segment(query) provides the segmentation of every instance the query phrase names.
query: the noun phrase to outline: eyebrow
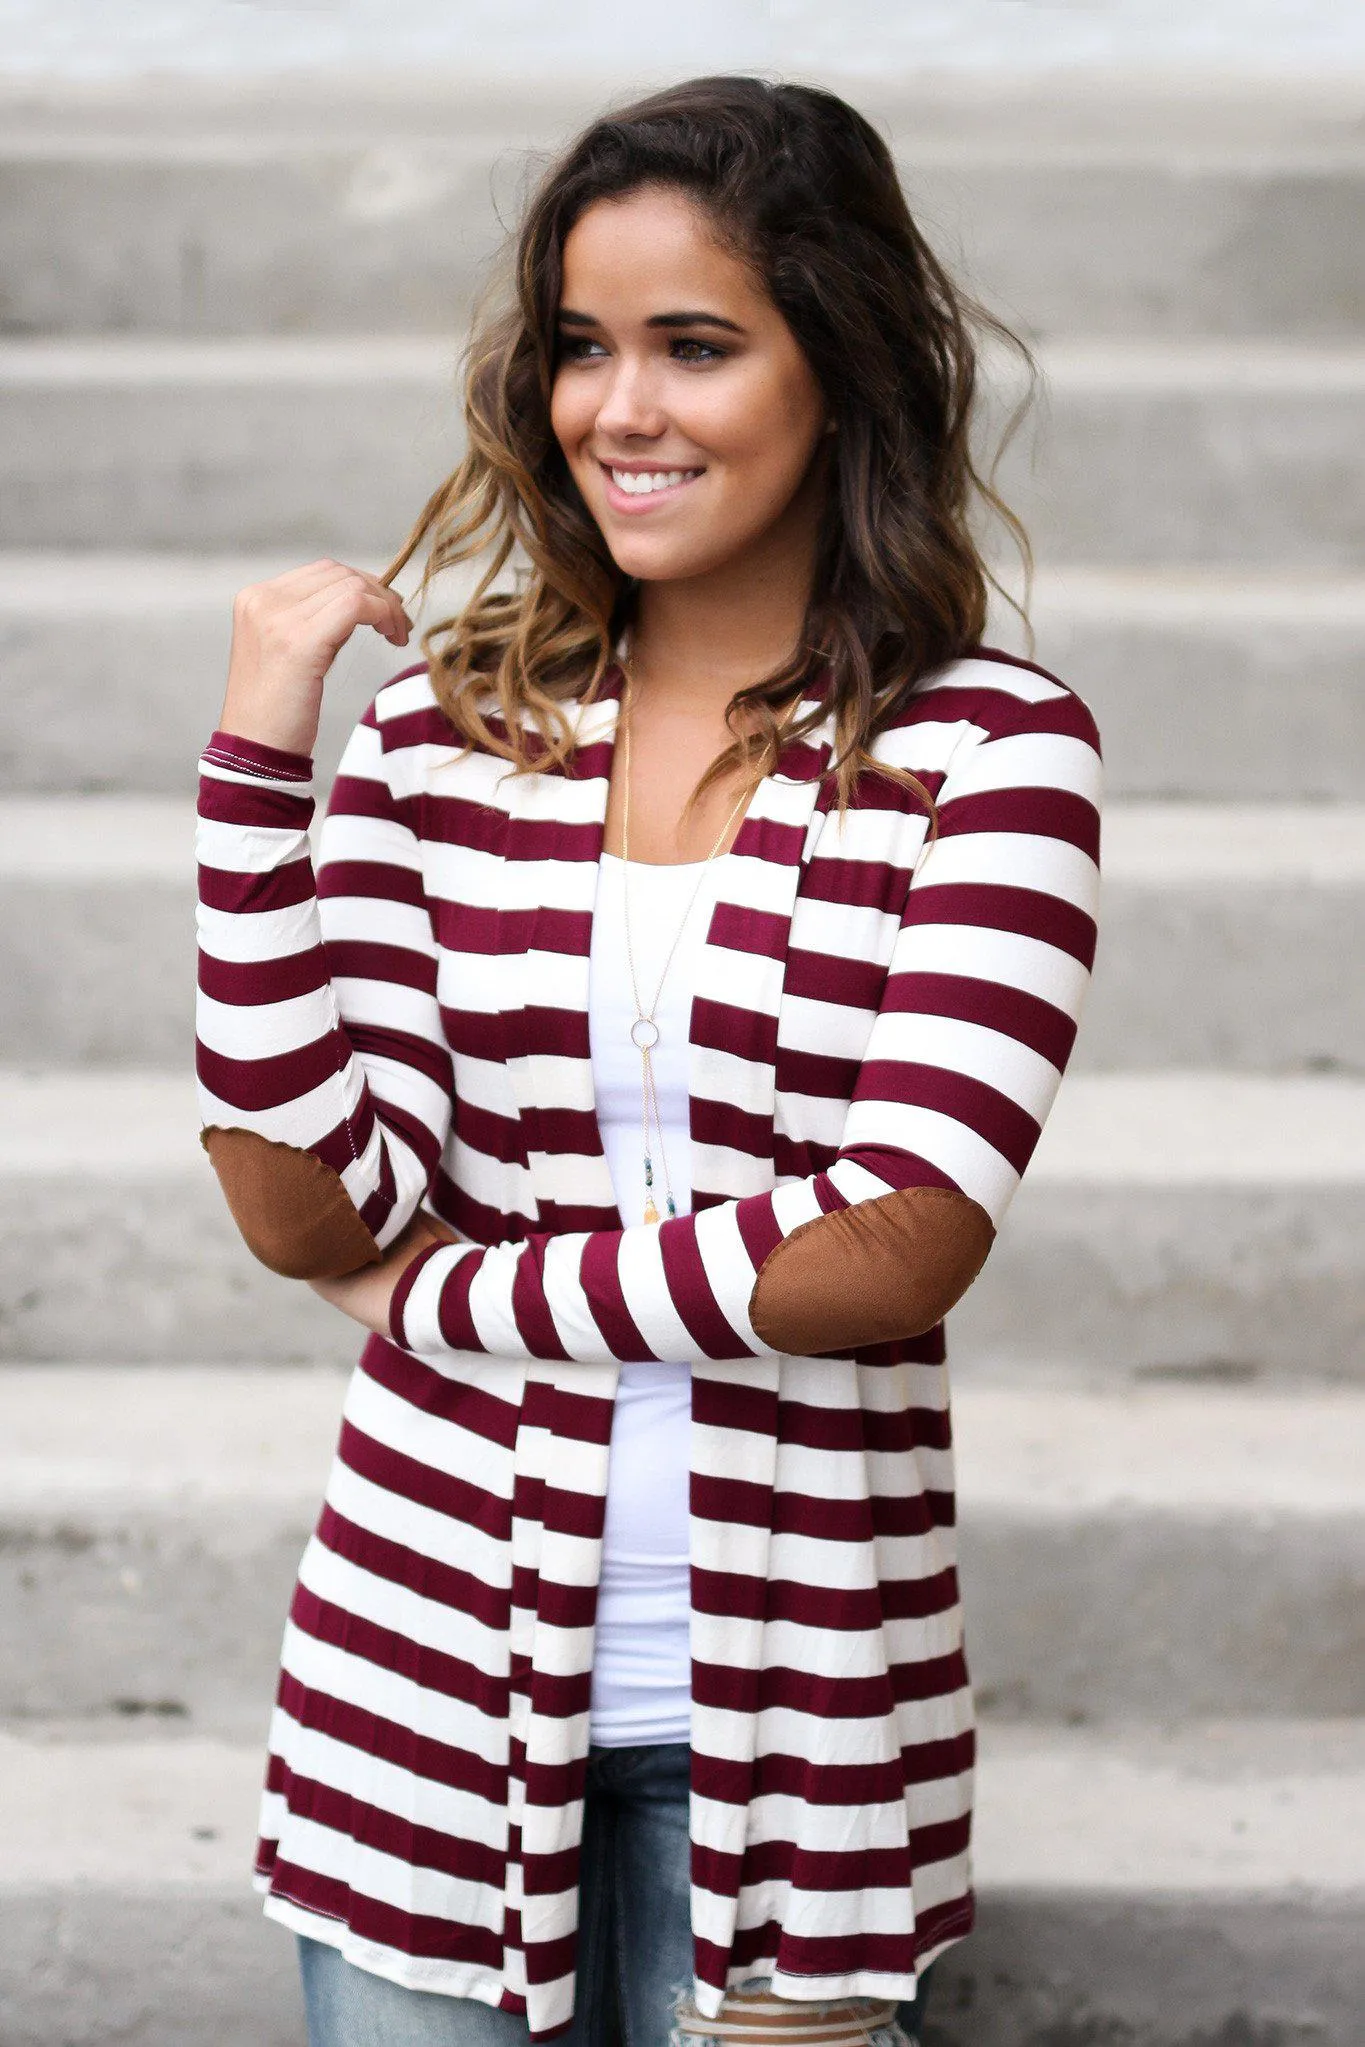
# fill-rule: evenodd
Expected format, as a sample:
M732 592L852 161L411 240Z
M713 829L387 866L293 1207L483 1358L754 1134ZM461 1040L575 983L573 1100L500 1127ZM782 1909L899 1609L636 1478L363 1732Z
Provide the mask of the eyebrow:
M735 334L743 334L745 330L738 324L713 313L700 310L677 310L650 316L645 323L648 327L667 329L700 325L712 326ZM572 326L593 326L599 323L593 315L564 308L556 315L560 324Z

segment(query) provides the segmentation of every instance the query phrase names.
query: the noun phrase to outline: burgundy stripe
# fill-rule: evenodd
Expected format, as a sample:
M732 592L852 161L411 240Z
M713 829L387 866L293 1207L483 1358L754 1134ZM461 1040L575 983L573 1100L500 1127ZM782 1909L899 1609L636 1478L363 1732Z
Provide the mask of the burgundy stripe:
M483 1346L475 1328L469 1309L469 1293L472 1282L483 1261L483 1252L467 1254L457 1263L442 1283L438 1303L438 1324L443 1343L455 1350L481 1351ZM395 1324L396 1333L402 1341L401 1329Z
M347 1925L357 1937L417 1958L438 1959L500 1971L503 1961L503 1936L479 1926L466 1926L454 1917L436 1917L411 1914L373 1899L339 1881L276 1857L271 1868L271 1893L312 1912ZM525 2012L525 1999L512 2000L512 1992L505 1993L502 2008Z
M267 788L256 785L225 782L204 774L200 779L196 813L202 819L255 829L307 832L315 811L315 799L282 782Z
M998 884L963 883L939 885L918 890L906 912L906 928L918 924L986 928L1031 938L1063 950L1089 968L1093 963L1096 940L1096 921L1084 911L1050 894Z
M864 1062L860 1091L874 1100L895 1101L906 1106L921 1107L956 1120L991 1144L1022 1175L1041 1132L1037 1121L1007 1095L974 1076L916 1062L886 1062L871 1060ZM881 1176L894 1184L902 1184L895 1176L904 1170L905 1153L887 1151L888 1168Z
M423 1644L323 1600L299 1582L291 1600L290 1617L297 1629L321 1642L421 1686L425 1691L485 1710L489 1682L477 1666Z
M329 935L326 939L326 956L335 979L407 987L429 995L435 995L437 983L437 965L434 955L393 944L339 938Z
M504 1859L500 1852L460 1835L449 1834L388 1812L382 1807L303 1775L283 1764L282 1773L290 1812L416 1868L438 1872L464 1883L499 1883Z
M745 1251L756 1275L769 1254L783 1238L783 1233L777 1221L770 1195L744 1197L736 1203L735 1214L737 1230Z
M498 1530L504 1526L504 1508L490 1499L487 1489L472 1479L456 1477L370 1436L349 1420L342 1420L337 1451L342 1462L358 1476L392 1494L462 1525Z
M999 1031L1022 1042L1061 1070L1068 1060L1077 1031L1077 1021L1062 1010L1031 993L978 978L913 970L890 977L884 1007L887 1012L937 1015Z
M259 873L239 873L200 865L198 871L198 897L205 907L230 914L255 914L297 907L314 900L314 877L310 858L305 855L277 868Z
M564 1361L570 1356L560 1340L550 1312L545 1290L544 1269L545 1247L548 1241L546 1233L538 1231L530 1234L516 1259L511 1291L512 1312L519 1333L532 1357Z
M818 953L794 946L789 951L784 993L826 1004L866 1010L873 1016L879 1006L887 978L887 965Z
M959 836L969 832L1004 833L1050 839L1073 845L1098 863L1100 855L1100 818L1094 804L1084 797L1057 789L1024 787L965 792L943 805L941 837ZM925 868L925 880L910 891L910 901L927 885L932 868Z
M607 1346L617 1358L628 1361L647 1361L655 1358L628 1309L621 1284L617 1252L617 1236L612 1232L605 1232L590 1239L585 1248L580 1264L580 1277L589 1308Z
M352 1047L363 1057L386 1058L420 1072L449 1095L453 1086L453 1065L446 1048L401 1029L368 1022L353 1022L347 1028ZM382 1087L382 1077L377 1077L376 1092Z
M374 900L389 904L398 903L422 909L426 903L421 874L403 863L333 857L322 864L318 874L318 893L321 900L352 899L361 901Z
M293 1052L251 1061L236 1060L217 1053L199 1043L196 1064L198 1077L214 1095L240 1109L255 1112L276 1108L299 1098L338 1074L337 1042L325 1037Z
M201 947L198 956L198 987L213 1001L240 1007L260 1007L314 993L329 984L328 956L321 945L314 945L299 952L257 961L228 961L213 957Z
M697 1244L695 1219L687 1214L660 1225L659 1245L665 1283L680 1318L705 1356L713 1358L731 1358L751 1354L751 1347L732 1327L711 1290Z
M464 1750L306 1686L286 1670L282 1677L278 1698L282 1708L299 1726L322 1734L384 1762L398 1762L416 1776L481 1798L498 1799L506 1794L506 1770L483 1759L476 1751ZM285 1768L282 1758L271 1756L266 1781L273 1790L281 1787L273 1778Z

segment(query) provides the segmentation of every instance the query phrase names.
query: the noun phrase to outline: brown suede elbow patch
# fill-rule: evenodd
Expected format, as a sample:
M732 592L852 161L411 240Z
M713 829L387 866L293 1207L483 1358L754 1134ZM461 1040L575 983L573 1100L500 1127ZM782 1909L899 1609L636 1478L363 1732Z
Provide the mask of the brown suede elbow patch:
M763 1344L786 1355L809 1356L916 1336L934 1327L966 1291L983 1266L995 1237L994 1227L983 1207L953 1189L911 1186L801 1223L767 1255L758 1273L749 1303L750 1322Z
M244 1242L262 1263L284 1276L305 1279L335 1277L381 1260L383 1253L347 1195L337 1172L308 1151L267 1139L246 1129L214 1126L200 1133Z

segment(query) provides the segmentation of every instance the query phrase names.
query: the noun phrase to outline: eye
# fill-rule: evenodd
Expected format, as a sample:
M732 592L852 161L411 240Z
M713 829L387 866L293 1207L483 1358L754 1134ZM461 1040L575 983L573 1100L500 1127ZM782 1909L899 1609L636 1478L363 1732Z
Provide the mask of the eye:
M586 351L601 345L588 336L564 332L557 337L557 355L562 360L574 361L586 359Z
M723 359L728 351L693 337L677 337L672 344L673 350L701 351L701 353L683 355L677 358L685 362L703 363Z

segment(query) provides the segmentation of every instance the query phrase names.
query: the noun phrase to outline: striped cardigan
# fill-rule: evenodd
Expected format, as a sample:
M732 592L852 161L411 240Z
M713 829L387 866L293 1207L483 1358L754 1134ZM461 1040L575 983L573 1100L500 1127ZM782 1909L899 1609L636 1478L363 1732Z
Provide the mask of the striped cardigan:
M691 1214L623 1228L595 1116L588 1033L588 949L622 676L576 715L576 772L512 778L499 758L459 752L421 667L385 685L348 742L312 864L310 761L216 733L201 759L199 1085L204 1131L253 1132L267 1158L307 1160L373 1244L390 1245L423 1203L460 1236L416 1258L395 1294L391 1339L370 1338L349 1383L333 1467L288 1616L263 1803L257 1879L269 1914L387 1977L523 2013L537 2043L570 2023L593 1634L617 1368L622 1359L691 1361L691 1908L697 2009L715 2017L728 1987L761 1976L780 1999L911 1998L918 1971L969 1928L974 1727L955 1564L953 1465L942 1323L871 1340L836 1260L825 1261L825 1344L800 1355L767 1342L750 1317L757 1275L776 1249L910 1190L938 1190L998 1227L1037 1141L1070 1051L1095 949L1101 771L1097 733L1082 701L1039 668L981 648L921 684L874 750L923 779L940 806L937 843L912 792L869 773L841 826L831 779L833 716L785 746L723 859L690 1013Z

